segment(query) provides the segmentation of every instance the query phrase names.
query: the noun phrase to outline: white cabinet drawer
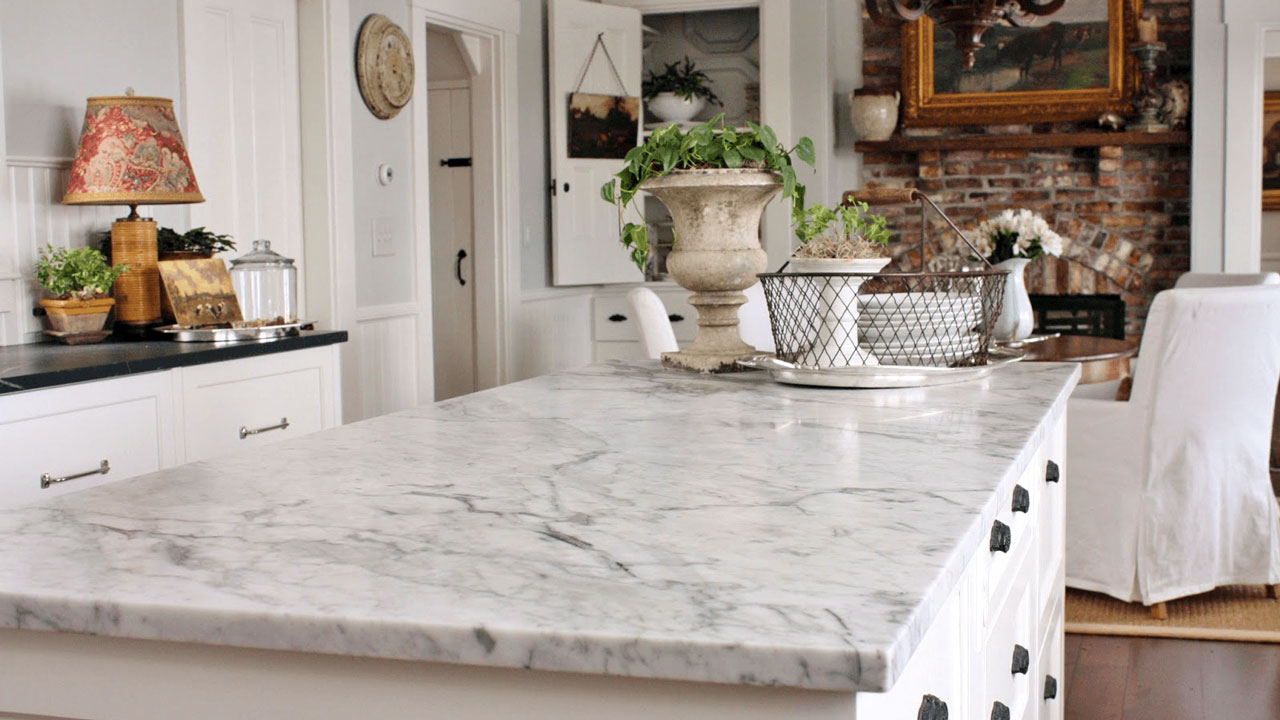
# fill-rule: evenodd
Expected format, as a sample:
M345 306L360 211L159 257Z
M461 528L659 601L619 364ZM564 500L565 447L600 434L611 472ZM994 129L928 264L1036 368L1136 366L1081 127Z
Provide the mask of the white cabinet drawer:
M1061 579L1059 575L1064 554L1065 538L1065 493L1066 427L1065 418L1052 431L1047 450L1038 467L1039 478L1032 480L1040 485L1040 512L1038 522L1038 576L1040 584L1039 594L1043 605L1061 592ZM1056 467L1057 481L1050 481L1055 475L1053 471Z
M192 367L182 369L183 403L183 428L185 440L185 461L193 462L233 451L271 443L317 431L331 425L326 399L331 396L332 364L328 363L328 347ZM274 427L286 423L288 427Z
M856 716L887 720L914 720L921 715L921 706L926 703L945 704L950 718L965 717L969 645L972 625L969 621L967 586L962 582L953 592L928 630L902 674L889 691L884 693L858 693Z
M986 574L987 595L989 599L988 616L1000 605L1012 586L1019 583L1033 584L1032 576L1022 576L1013 569L1023 566L1023 557L1032 560L1026 566L1029 571L1035 572L1034 557L1037 553L1038 527L1042 510L1043 461L1044 451L1037 452L1016 483L1002 492L998 501L997 515L988 536L988 548L996 532L996 522L1008 529L1009 547L1007 551L993 550L989 552Z
M1037 685L1031 686L1033 704L1038 704L1040 710L1038 717L1042 720L1061 720L1064 716L1064 685L1063 666L1064 660L1063 605L1059 602L1055 607L1052 620L1048 625L1046 635L1041 644L1039 657L1036 667Z
M1009 709L1009 720L1034 717L1034 707L1031 702L1031 687L1036 670L1032 664L1038 658L1037 645L1038 633L1034 623L1038 616L1034 603L1034 585L1024 580L1014 585L989 626L987 639L982 652L985 677L984 699L981 708L981 717L996 717L993 711L998 702ZM1019 575L1031 568L1033 559L1028 553L1019 570Z
M593 339L597 341L639 341L641 337L639 322L625 294L610 292L596 295L593 300ZM690 342L696 334L697 311L687 302L689 292L682 289L655 291L663 303L678 343Z
M158 372L13 395L0 400L0 448L4 448L4 467L0 471L0 507L10 507L158 470L174 463L173 427L167 420L173 412L173 385L170 373ZM41 477L46 473L53 479L99 470L105 460L109 469L104 475L98 471L41 488Z

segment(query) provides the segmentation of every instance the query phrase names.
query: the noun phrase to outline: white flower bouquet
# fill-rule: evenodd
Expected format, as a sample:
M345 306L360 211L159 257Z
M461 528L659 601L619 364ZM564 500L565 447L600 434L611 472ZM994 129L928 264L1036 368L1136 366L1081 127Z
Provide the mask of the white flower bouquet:
M1016 257L1033 258L1046 254L1057 256L1063 252L1064 240L1049 225L1041 215L1027 209L1005 211L980 223L974 233L974 246L993 264Z

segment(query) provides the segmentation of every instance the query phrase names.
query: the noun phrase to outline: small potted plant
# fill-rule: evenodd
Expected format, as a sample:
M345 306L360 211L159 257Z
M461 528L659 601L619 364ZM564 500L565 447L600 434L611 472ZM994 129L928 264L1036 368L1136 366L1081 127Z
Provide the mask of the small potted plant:
M180 233L171 228L160 228L157 233L159 261L210 258L217 253L235 249L235 244L230 235L213 233L202 226Z
M661 75L649 70L649 76L642 84L643 97L650 111L663 122L689 122L709 104L724 105L710 88L708 76L702 71L686 56L683 63L668 63Z
M36 275L41 286L53 297L40 299L39 304L48 316L51 327L50 334L69 344L97 342L107 335L102 331L115 300L107 296L116 279L129 268L124 265L108 266L101 252L91 247L72 249L54 249L51 244L41 254L36 267Z
M993 336L999 340L1013 342L1024 340L1031 335L1034 325L1034 315L1025 284L1024 270L1031 260L1045 254L1057 256L1063 252L1064 240L1049 225L1043 217L1028 209L1010 210L981 222L974 233L974 245L995 268L1010 271L1010 276L1005 285L1004 298L1001 313L993 329Z
M739 338L737 308L745 301L741 291L754 284L767 263L767 255L760 246L759 227L764 207L779 193L792 203L793 218L804 217L804 187L797 180L791 154L812 166L815 157L812 141L803 137L790 150L781 144L771 128L750 123L743 133L724 125L723 114L686 132L674 124L653 132L643 144L626 153L624 168L600 190L604 200L618 206L622 246L630 251L633 262L643 271L649 259L648 231L644 223L622 222L626 209L641 190L656 196L671 212L676 240L667 259L668 270L676 282L693 293L691 301L699 311L699 329L693 342L679 351L662 355L665 366L707 372L734 371L737 359L756 350Z
M820 204L810 205L795 223L795 233L801 244L789 260L789 271L796 273L859 273L845 277L813 278L807 289L821 313L818 334L812 347L798 359L801 364L811 366L830 366L839 359L850 365L877 365L877 358L858 344L858 290L866 279L862 274L874 274L891 262L884 249L891 237L885 217L871 213L867 204L855 201L833 209Z

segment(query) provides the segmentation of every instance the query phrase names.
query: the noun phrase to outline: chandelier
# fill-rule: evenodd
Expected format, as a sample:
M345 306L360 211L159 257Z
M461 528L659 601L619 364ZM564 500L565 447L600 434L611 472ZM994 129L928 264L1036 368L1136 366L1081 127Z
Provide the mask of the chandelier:
M955 35L957 48L961 53L964 70L972 69L977 51L983 47L981 39L986 30L997 23L1006 22L1015 26L1031 25L1039 17L1052 14L1063 7L1067 0L1049 0L1041 4L1034 0L865 0L868 13L873 20L882 24L891 24L897 21L913 21L926 16Z

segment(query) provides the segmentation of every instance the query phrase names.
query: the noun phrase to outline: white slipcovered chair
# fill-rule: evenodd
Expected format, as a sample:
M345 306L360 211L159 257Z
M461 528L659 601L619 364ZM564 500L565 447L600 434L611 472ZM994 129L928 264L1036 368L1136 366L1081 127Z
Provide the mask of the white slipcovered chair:
M1280 286L1171 289L1156 295L1149 314L1129 401L1073 396L1068 403L1068 456L1066 585L1152 606L1155 617L1164 617L1164 602L1230 584L1266 584L1272 596L1280 579L1280 521L1267 469L1275 390L1280 373Z
M640 324L642 341L645 347L647 356L652 359L660 359L661 353L679 350L666 307L656 293L646 287L637 287L628 292L628 300ZM773 352L775 347L762 286L758 282L744 291L747 301L739 310L740 334L744 341L763 352Z
M1188 272L1180 276L1174 285L1175 289L1267 285L1280 285L1280 274L1273 272L1251 273L1218 273Z

